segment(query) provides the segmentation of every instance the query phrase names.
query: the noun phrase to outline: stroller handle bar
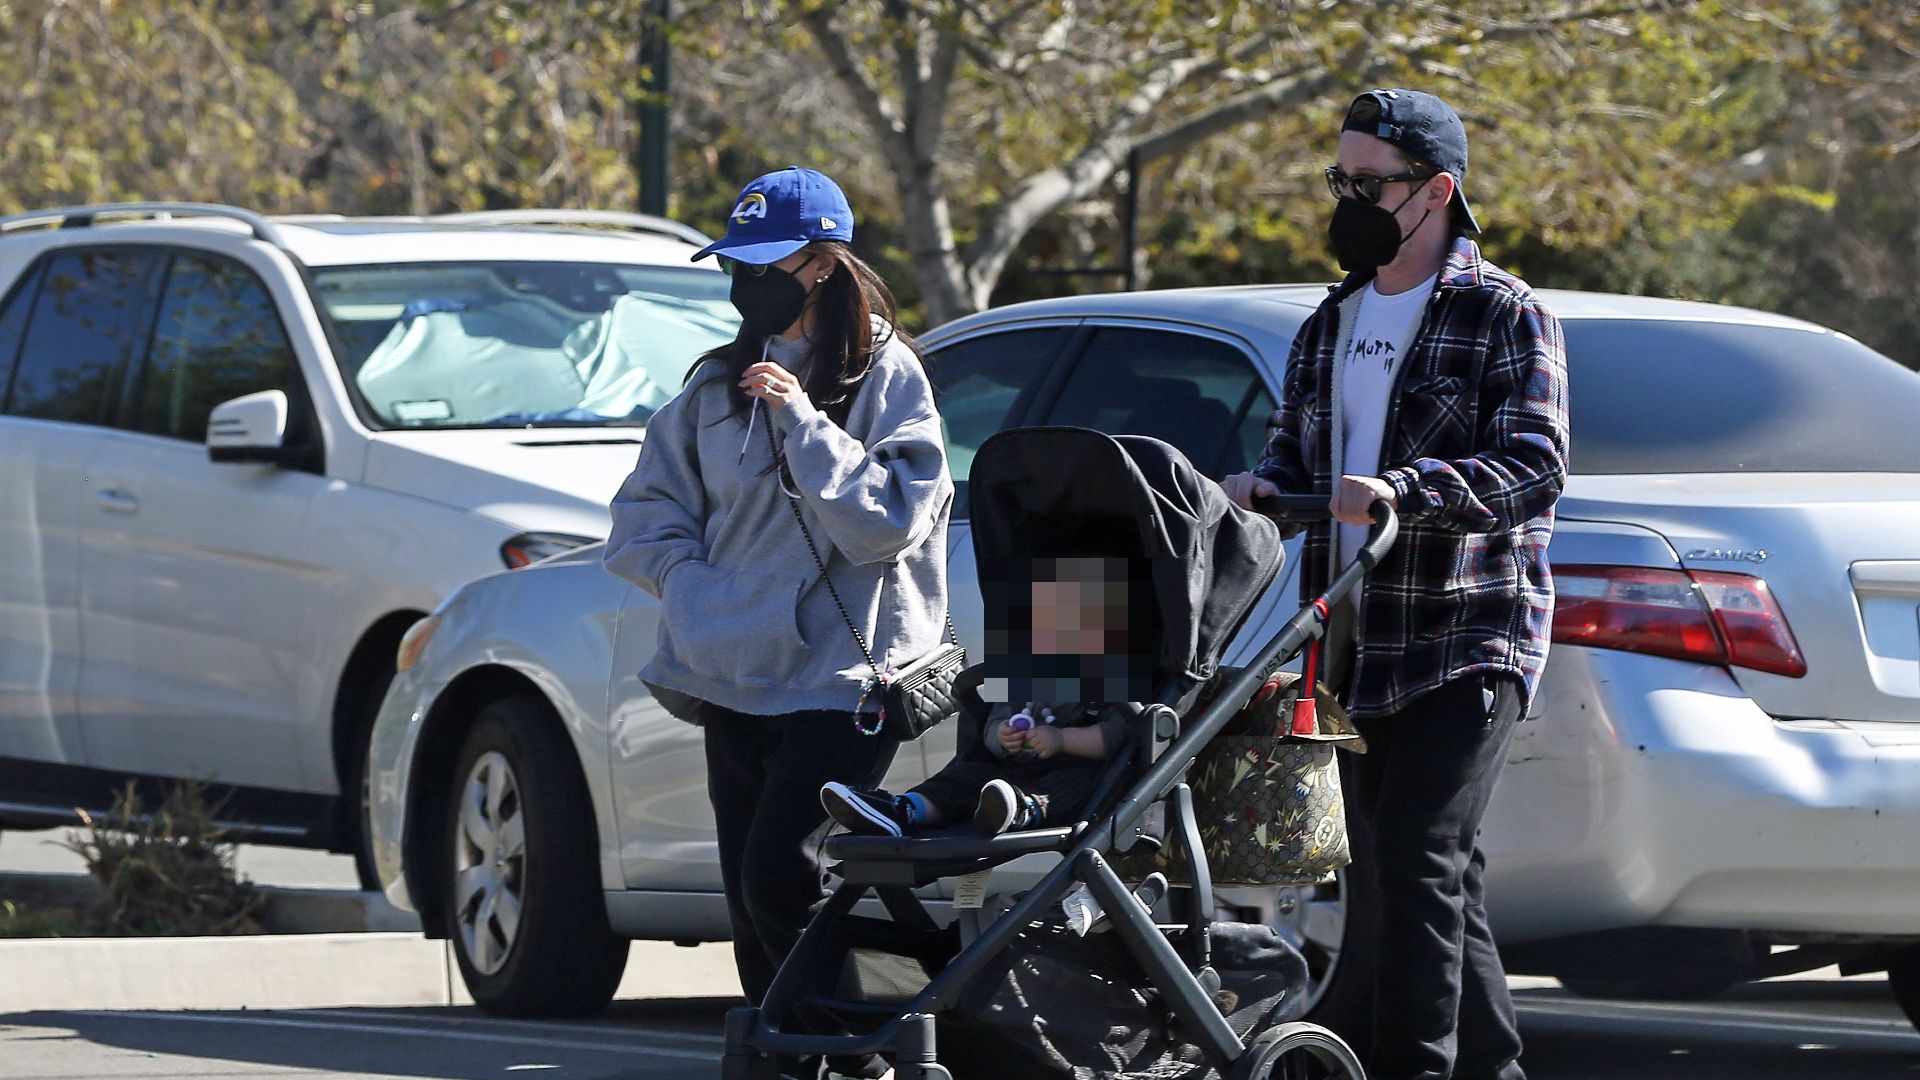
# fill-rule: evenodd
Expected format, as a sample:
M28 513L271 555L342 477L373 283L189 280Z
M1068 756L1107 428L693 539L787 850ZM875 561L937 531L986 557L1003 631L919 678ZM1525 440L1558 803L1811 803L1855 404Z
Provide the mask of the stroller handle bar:
M1354 561L1340 570L1324 593L1301 608L1179 735L1174 743L1116 807L1109 819L1095 831L1101 834L1096 841L1114 840L1120 851L1130 847L1135 827L1152 804L1165 796L1181 778L1190 759L1250 701L1269 673L1325 633L1326 617L1320 613L1341 602L1380 561L1398 538L1399 521L1392 507L1378 499L1370 507L1375 522ZM1297 513L1305 513L1306 500L1317 504L1316 516L1305 520L1321 520L1330 515L1324 497L1280 497L1255 500L1255 511L1265 513L1269 503L1283 502Z

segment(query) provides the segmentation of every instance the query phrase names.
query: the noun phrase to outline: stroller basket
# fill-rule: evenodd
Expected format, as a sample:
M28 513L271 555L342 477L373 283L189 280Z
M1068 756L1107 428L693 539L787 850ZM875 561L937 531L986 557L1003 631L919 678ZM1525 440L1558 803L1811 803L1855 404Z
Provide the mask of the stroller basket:
M937 1051L936 1016L959 1009L971 990L1007 971L1007 950L1032 947L1065 897L1083 886L1111 921L1110 938L1142 976L1167 1024L1207 1067L1228 1078L1265 1078L1298 1055L1310 1056L1325 1076L1361 1078L1358 1063L1336 1036L1310 1024L1282 1024L1263 1031L1237 1030L1223 1013L1222 977L1214 966L1212 885L1185 774L1202 748L1249 702L1267 675L1324 632L1326 608L1349 592L1390 548L1398 532L1391 510L1376 503L1374 527L1357 561L1340 573L1320 601L1300 609L1192 716L1201 686L1218 675L1218 657L1278 572L1281 546L1271 516L1300 522L1327 517L1325 497L1263 500L1256 515L1236 507L1173 448L1157 440L1065 427L1003 431L981 446L971 472L974 540L980 557L1116 556L1151 560L1159 625L1155 701L1128 710L1125 749L1111 757L1077 823L1003 835L833 836L826 843L839 883L811 920L759 1006L729 1013L723 1080L775 1080L774 1055L887 1055L899 1080L952 1080ZM912 891L917 885L979 872L1034 853L1060 853L1060 862L961 949L953 928L943 929ZM1162 836L1189 871L1173 925L1158 925L1113 867L1113 856ZM850 947L881 938L920 967L926 980L909 1001L858 1001L837 997ZM871 892L891 917L884 932L853 910ZM985 713L970 689L961 696L969 715ZM824 1034L827 1018L852 1034Z

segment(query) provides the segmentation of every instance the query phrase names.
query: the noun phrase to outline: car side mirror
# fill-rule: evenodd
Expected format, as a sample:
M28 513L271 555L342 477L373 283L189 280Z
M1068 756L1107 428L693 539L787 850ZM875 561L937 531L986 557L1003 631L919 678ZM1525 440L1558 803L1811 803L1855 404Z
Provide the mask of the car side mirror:
M290 408L286 392L279 390L268 390L236 398L215 406L209 416L206 440L210 460L217 463L246 463L279 464L283 458Z

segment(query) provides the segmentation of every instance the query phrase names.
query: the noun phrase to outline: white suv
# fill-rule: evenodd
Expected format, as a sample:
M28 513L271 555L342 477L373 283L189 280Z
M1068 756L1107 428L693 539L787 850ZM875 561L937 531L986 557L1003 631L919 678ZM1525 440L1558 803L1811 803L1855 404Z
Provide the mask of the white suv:
M635 459L643 420L678 388L691 358L735 334L724 275L687 262L705 237L675 222L638 215L554 211L484 213L421 219L267 218L224 206L146 204L57 210L0 219L0 551L0 826L47 826L106 807L129 779L152 788L189 778L215 781L226 819L258 840L355 852L368 876L362 794L368 727L391 679L402 633L459 584L607 536L609 499Z

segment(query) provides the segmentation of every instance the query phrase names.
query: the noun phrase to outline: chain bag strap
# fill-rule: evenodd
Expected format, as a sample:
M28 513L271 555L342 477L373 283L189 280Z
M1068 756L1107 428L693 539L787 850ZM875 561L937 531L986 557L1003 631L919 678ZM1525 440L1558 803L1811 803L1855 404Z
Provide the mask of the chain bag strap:
M828 591L873 674L862 686L862 694L854 713L854 725L861 734L877 737L892 718L894 733L903 740L916 739L958 711L958 676L966 667L964 650L960 645L949 611L944 622L948 641L901 668L890 672L882 670L867 640L854 621L827 572L826 565L802 513L798 495L790 488L784 457L774 435L771 419L766 430L778 481ZM875 722L869 728L860 718L863 707L877 695L879 707Z

